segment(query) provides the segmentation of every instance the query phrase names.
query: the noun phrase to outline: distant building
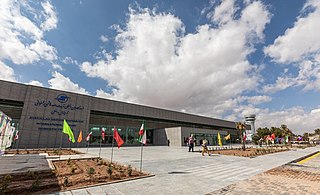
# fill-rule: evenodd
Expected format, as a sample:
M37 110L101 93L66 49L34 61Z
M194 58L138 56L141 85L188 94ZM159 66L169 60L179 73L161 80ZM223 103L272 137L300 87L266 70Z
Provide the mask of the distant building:
M147 131L147 135L148 145L167 145L167 140L170 139L170 146L181 146L186 145L186 140L189 135L193 133L198 143L205 138L208 140L210 145L215 145L217 141L217 131L223 136L231 132L231 137L234 141L239 137L233 121L229 121L174 111L140 105L105 99L80 94L34 86L15 83L0 80L0 110L2 111L13 119L13 124L19 131L19 138L13 148L59 148L62 139L62 147L69 147L67 134L62 136L62 128L63 120L66 119L71 127L76 139L81 130L84 138L92 130L92 135L89 142L91 146L98 146L101 140L103 146L110 146L112 142L112 127L117 126L120 135L125 142L124 146L137 145L138 133L143 120ZM101 132L102 128L106 132L104 140L101 139ZM81 147L87 146L84 140L78 145ZM76 147L78 143L73 143L70 147Z

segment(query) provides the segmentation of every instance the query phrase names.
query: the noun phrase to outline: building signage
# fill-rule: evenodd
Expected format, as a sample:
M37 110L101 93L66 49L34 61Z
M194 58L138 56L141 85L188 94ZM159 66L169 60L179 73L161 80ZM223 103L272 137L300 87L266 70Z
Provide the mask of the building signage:
M38 107L42 107L46 109L49 109L51 116L40 117L34 116L30 116L29 119L33 120L37 120L36 124L38 127L39 125L38 130L61 130L63 125L63 120L66 118L71 128L74 128L78 125L74 123L82 123L85 121L81 120L70 120L66 117L70 112L81 111L85 108L81 105L79 105L68 103L68 101L72 98L64 94L59 94L55 99L54 97L54 101L50 100L39 100L38 98L34 104L34 106ZM57 118L57 116L61 116L61 118Z
M62 94L59 94L55 100L56 100L60 103L57 104L50 101L52 100L37 100L34 104L35 106L40 107L48 108L52 108L51 115L57 114L58 115L67 115L70 111L83 110L84 108L83 106L79 105L67 104L68 100L71 99L71 98L66 95Z

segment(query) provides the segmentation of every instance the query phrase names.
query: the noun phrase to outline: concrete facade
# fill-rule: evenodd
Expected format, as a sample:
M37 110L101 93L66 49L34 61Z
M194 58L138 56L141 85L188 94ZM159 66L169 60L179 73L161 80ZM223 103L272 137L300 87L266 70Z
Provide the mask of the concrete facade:
M91 96L40 87L9 82L0 80L0 109L19 123L19 128L20 138L17 144L21 148L32 148L59 147L61 142L63 147L68 147L67 136L63 136L61 132L63 120L66 119L73 130L76 138L81 130L84 138L89 131L89 126L92 124L100 125L107 124L111 126L124 125L130 127L140 128L142 120L145 121L149 129L153 130L153 145L165 145L168 138L172 146L183 146L183 137L187 137L192 132L197 131L200 133L217 133L217 129L221 132L230 132L236 135L235 122L173 111L140 105L98 98ZM86 142L81 142L79 146L85 146ZM11 105L21 105L21 108L13 106ZM73 143L71 146L76 147Z

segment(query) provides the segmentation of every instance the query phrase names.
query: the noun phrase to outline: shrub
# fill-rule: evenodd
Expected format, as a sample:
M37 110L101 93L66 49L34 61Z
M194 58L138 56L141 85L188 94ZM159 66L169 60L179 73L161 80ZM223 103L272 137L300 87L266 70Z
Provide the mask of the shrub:
M95 169L92 167L91 166L88 170L88 172L89 176L93 175L95 173Z
M113 171L113 165L111 164L109 164L107 171L108 173L110 178L111 178Z
M132 168L130 164L128 167L128 175L131 176L132 174Z
M71 183L68 178L69 177L65 177L64 180L63 184L64 184L65 187L67 187L71 185Z
M37 177L33 183L31 184L30 189L31 191L35 191L39 189L40 185L40 181L38 177Z
M75 173L76 169L77 171L77 166L76 168L73 164L71 167L71 173Z
M70 165L71 163L71 159L70 157L67 161L67 165Z
M12 176L10 175L6 175L3 179L0 192L2 193L0 194L5 194L6 191L12 179Z
M34 171L28 171L27 174L27 178L30 179L36 179L36 175L35 175Z

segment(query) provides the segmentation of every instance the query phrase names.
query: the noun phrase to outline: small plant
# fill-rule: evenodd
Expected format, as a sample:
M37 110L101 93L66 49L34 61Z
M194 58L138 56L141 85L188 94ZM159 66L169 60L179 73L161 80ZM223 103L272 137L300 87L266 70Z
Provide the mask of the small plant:
M17 148L16 153L17 154L19 154L19 150Z
M30 179L36 179L36 175L35 175L34 171L28 171L27 174L27 178Z
M108 173L110 178L111 178L113 171L113 165L111 164L109 164L107 171Z
M130 164L128 167L128 175L131 176L132 174L132 168Z
M27 154L29 154L30 153L27 149Z
M30 188L31 191L35 191L39 189L40 185L40 181L38 177L37 177L30 187Z
M68 178L69 177L65 177L64 180L63 184L64 184L65 187L67 187L71 185L71 183Z
M95 173L95 169L92 167L91 166L88 170L88 172L89 176L93 175Z
M71 163L71 159L70 157L67 161L67 165L70 165Z
M71 173L75 173L76 169L77 171L77 166L76 168L73 164L71 167Z
M6 175L3 179L0 192L2 193L0 194L4 194L6 191L12 179L12 176L10 175Z

